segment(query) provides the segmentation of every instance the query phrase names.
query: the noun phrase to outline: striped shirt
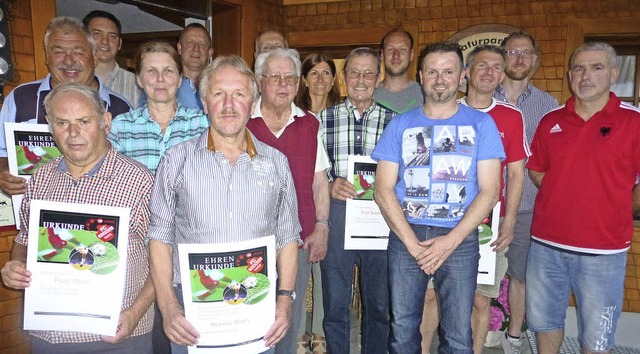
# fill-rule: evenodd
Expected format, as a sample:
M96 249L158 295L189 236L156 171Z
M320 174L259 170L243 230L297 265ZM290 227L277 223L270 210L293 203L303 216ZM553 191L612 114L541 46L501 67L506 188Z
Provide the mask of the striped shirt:
M292 242L301 243L296 196L293 181L286 157L275 149L257 140L247 131L247 151L242 153L234 165L219 151L215 150L208 131L169 150L162 158L157 171L150 204L151 222L147 235L148 239L161 241L166 244L223 243L248 240L264 236L275 235L277 249L282 248ZM177 247L173 247L173 284L181 283Z
M540 121L544 115L553 109L558 107L558 102L556 98L548 93L537 89L534 85L529 84L527 89L518 99L515 106L522 111L524 118L524 125L527 142L530 145L537 127ZM524 189L519 208L519 212L532 212L538 189L533 184L529 178L525 178ZM494 98L503 102L508 102L504 88L500 85L494 90Z
M133 111L118 116L113 120L111 129L108 138L119 152L143 164L153 172L156 171L160 159L168 149L182 142L198 136L208 128L209 124L208 117L200 110L178 106L175 116L169 123L163 135L160 125L151 118L146 103L144 106Z
M344 102L324 110L320 114L322 136L332 167L330 171L332 178L340 177L346 179L348 167L348 155L354 155L370 156L385 127L397 113L375 103L364 110L361 117L356 107L351 104L347 98Z
M116 63L114 69L109 73L103 83L112 90L126 98L130 104L134 109L138 108L140 103L140 97L141 89L137 86L135 74L122 68Z
M148 206L153 180L152 174L143 166L119 153L112 147L105 156L91 171L75 180L68 171L64 158L61 156L42 166L35 172L27 183L20 214L21 228L14 242L27 246L30 201L34 199L58 202L101 205L130 208L128 255L122 310L129 308L140 293L149 273L148 250L145 236L149 223L149 211ZM102 336L88 333L55 331L30 331L31 335L52 343L80 343L102 341ZM137 336L151 332L153 320L153 307L150 307L141 319L132 335Z

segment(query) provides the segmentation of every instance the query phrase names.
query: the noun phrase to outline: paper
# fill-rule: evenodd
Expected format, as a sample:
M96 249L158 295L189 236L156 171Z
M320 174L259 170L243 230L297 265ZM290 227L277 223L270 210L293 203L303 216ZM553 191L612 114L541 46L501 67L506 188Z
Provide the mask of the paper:
M32 272L32 282L25 290L24 313L24 330L32 330L77 331L111 336L115 335L122 305L127 259L128 231L130 209L95 205L88 205L31 200L26 268ZM85 212L88 210L99 210L101 214Z
M357 194L355 198L347 199L346 204L345 235L345 239L344 243L345 250L386 250L390 230L386 223L378 206L373 199L375 183L376 162L367 156L360 156L350 155L348 158L348 176L355 187Z
M274 235L247 241L221 244L178 244L185 315L186 319L196 328L200 335L197 346L189 347L189 353L260 353L267 350L263 337L274 322L275 318L276 288L276 256Z
M496 240L498 236L499 225L500 221L500 209L501 203L498 202L493 209L491 214L478 226L479 240L479 250L480 256L477 281L478 284L486 284L493 285L495 281L496 255L490 244Z

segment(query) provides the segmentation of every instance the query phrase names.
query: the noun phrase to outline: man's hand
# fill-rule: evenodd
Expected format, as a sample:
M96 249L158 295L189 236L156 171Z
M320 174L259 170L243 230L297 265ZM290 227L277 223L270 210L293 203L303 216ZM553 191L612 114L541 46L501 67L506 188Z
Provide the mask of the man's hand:
M25 288L29 286L31 281L31 277L32 273L26 269L26 265L25 262L13 260L9 260L3 267L0 272L1 274L3 283L8 287L20 290Z
M182 345L192 346L196 344L200 335L199 334L192 324L187 321L184 315L184 309L177 303L172 304L166 310L162 311L164 332L171 341L177 344Z
M11 175L8 171L0 172L0 189L9 195L23 194L26 189L26 181L24 178Z
M501 252L505 250L510 244L514 237L514 233L515 221L505 218L500 222L498 234L498 238L492 243L490 245L493 249L494 252Z
M127 339L131 337L131 335L136 327L137 326L137 322L134 317L136 317L127 309L121 312L119 317L119 321L117 331L115 336L103 336L103 340L108 343L115 344Z
M274 347L279 341L283 339L290 325L292 304L291 299L287 296L277 296L276 311L275 321L264 337L266 347Z
M352 183L347 180L343 178L337 177L331 184L331 189L330 193L332 198L339 200L346 201L346 199L352 198L356 196L356 192L355 187Z
M315 263L320 261L324 259L327 253L328 243L328 234L329 230L327 225L323 224L316 224L313 232L309 235L307 237L303 246L303 249L309 253L309 257L308 259L309 263Z
M418 260L418 264L425 273L431 275L435 273L435 272L453 252L457 246L454 239L449 235L444 235L420 242L420 245L427 248L427 249Z

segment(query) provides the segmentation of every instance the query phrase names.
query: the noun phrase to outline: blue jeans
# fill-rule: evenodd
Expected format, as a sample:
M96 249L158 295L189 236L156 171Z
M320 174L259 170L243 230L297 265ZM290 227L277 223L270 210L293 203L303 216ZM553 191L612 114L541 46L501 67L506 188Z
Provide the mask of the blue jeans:
M594 352L610 350L614 345L614 340L617 323L621 314L626 264L626 252L604 255L589 255L569 252L533 241L530 248L526 276L527 321L530 329L535 332L546 332L564 329L564 322L570 291L574 293L576 299L579 339L583 346Z
M376 251L344 250L345 210L345 203L332 199L330 211L330 226L327 257L320 263L323 293L324 317L323 323L328 353L350 353L350 306L352 294L353 268L355 264L359 266L360 276L360 287L363 309L361 327L361 352L366 354L387 353L389 322L389 306L387 272L387 255L385 251Z
M390 353L415 354L422 354L420 327L422 319L425 294L429 280L433 277L440 313L440 324L438 331L440 341L438 353L473 353L473 342L471 326L471 315L477 278L479 255L478 233L475 231L468 235L446 260L433 276L427 275L417 264L415 259L410 255L402 241L392 232L389 239L388 253L389 267L389 286L391 302L391 319ZM417 225L411 225L418 239L422 241L447 234L452 229Z

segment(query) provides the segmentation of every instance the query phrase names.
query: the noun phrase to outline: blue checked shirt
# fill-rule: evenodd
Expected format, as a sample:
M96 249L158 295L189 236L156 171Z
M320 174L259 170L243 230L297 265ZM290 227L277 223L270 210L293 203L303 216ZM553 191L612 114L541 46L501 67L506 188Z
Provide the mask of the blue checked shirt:
M113 120L111 129L108 138L117 150L127 156L141 163L155 173L161 158L168 149L176 145L199 135L209 127L208 117L200 110L178 106L175 117L170 121L163 135L159 124L152 119L149 113L147 104L133 111L118 116Z
M326 147L331 164L331 177L335 179L337 177L346 178L348 167L348 155L355 155L370 156L385 127L397 113L376 103L364 110L361 118L356 107L351 104L347 98L344 102L326 109L320 113L322 139Z

